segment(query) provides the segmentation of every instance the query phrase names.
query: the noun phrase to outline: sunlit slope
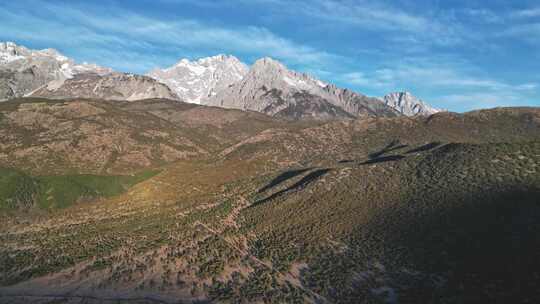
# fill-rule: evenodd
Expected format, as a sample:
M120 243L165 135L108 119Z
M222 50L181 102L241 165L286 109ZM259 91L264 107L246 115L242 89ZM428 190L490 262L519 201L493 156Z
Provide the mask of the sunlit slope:
M214 153L268 128L283 124L262 114L198 106L175 101L158 99L129 102L98 100L77 100L59 101L31 98L23 98L0 104L0 165L40 175L84 173L91 174L129 174L143 169L154 168L176 161L211 157Z
M96 199L101 198L114 196L122 193L135 184L149 178L158 172L149 170L130 175L68 175L46 176L30 176L24 173L12 169L0 168L0 209L9 210L22 210L26 211L34 209L50 209L63 208L79 202L90 202Z

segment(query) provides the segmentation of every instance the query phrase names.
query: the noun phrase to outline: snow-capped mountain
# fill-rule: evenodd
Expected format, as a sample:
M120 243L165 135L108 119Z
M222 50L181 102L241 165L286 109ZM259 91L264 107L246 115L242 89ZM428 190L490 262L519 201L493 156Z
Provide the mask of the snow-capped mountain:
M72 98L76 97L121 100L132 100L152 98L159 98L178 99L178 96L165 85L149 77L137 75L114 72L113 69L86 63L78 64L74 60L63 55L54 49L32 50L11 42L2 42L0 46L0 100L4 100L24 96L35 96L51 98Z
M215 96L209 98L206 104L216 106L256 111L275 116L282 116L290 118L304 118L321 119L355 117L367 115L384 116L395 116L399 114L376 98L372 98L323 82L308 75L289 70L282 63L270 58L262 58L255 62L249 71L242 80L221 91Z
M381 99L387 105L395 109L401 113L407 116L424 115L430 115L435 113L440 112L440 110L432 107L428 104L419 99L414 96L409 92L397 92L388 94Z
M94 73L100 75L104 75L112 72L112 69L98 66L94 64L78 64L73 60L61 54L54 49L34 50L29 49L11 42L0 42L0 100L23 96L45 85L49 85L53 87L59 86L67 79L73 78L76 75L82 73Z
M23 46L18 45L12 42L0 42L0 67L3 69L18 70L33 65L39 65L45 63L53 64L58 64L58 70L66 79L72 77L77 74L84 73L95 73L100 75L104 75L113 72L112 68L103 67L93 64L86 63L78 64L72 59L63 55L54 49L35 50L31 50Z
M429 115L439 111L407 92L389 94L381 98L372 98L319 80L306 74L290 70L280 62L270 58L259 59L250 68L232 55L219 55L191 61L183 59L173 66L162 70L156 69L148 73L149 77L115 72L111 69L93 64L84 63L80 64L53 49L32 50L11 42L2 42L0 46L0 101L23 96L36 96L52 98L71 98L78 97L123 100L133 100L151 98L166 98L207 105L257 111L271 115L297 119L309 118L314 119L349 118L364 116Z
M248 73L248 66L243 63L234 56L224 55L219 55L211 57L204 58L194 61L190 61L186 59L182 59L174 66L164 69L155 69L148 73L147 75L169 86L183 101L197 104L204 103L205 100L215 95L220 91L241 80Z

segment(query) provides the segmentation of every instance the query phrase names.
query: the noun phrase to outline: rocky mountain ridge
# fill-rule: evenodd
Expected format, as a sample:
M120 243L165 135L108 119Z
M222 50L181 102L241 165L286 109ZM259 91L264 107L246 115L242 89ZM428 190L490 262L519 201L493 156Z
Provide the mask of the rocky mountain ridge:
M139 75L116 72L112 69L94 64L85 63L79 64L54 49L32 50L11 42L2 42L0 46L0 101L24 96L43 97L58 99L73 98L77 97L119 100L134 100L150 98L164 98L178 100L178 96L166 86L149 77Z
M306 74L292 71L278 61L267 57L256 61L243 79L239 82L227 88L208 100L208 105L239 109L256 111L275 116L285 116L290 118L307 117L315 119L340 118L367 116L396 116L400 114L384 104L379 99L369 97L325 83ZM315 102L319 105L315 107L308 105L309 101ZM336 107L343 111L336 111Z
M56 88L62 85L64 81L82 73L93 73L99 75L105 75L111 73L112 69L88 63L77 64L74 60L63 55L54 49L34 50L29 49L11 42L2 42L0 45L0 100L24 96L41 87L46 85L50 88Z
M340 88L333 84L324 82L309 75L291 70L277 60L267 57L259 59L250 68L232 55L219 55L191 61L183 59L173 66L165 69L154 69L145 76L120 73L108 68L86 63L79 64L53 49L32 50L11 42L2 42L0 48L0 101L23 96L43 97L56 99L82 97L115 100L132 100L152 98L165 98L199 104L260 112L268 115L292 119L312 119L321 120L366 117L379 117L430 115L439 111L407 92L389 94L382 98L369 97L348 89Z
M42 97L54 99L88 98L95 99L120 100L131 101L154 98L161 98L173 100L179 100L179 97L167 86L149 77L135 74L113 72L105 75L100 75L93 73L78 74L71 78L64 81L61 85L57 86L46 85L31 93L30 96L35 97Z
M430 115L441 111L441 110L434 108L428 104L414 96L409 92L396 92L385 95L382 99L385 104L397 110L401 113L408 116L423 115Z
M156 69L146 74L170 86L182 100L193 103L230 108L256 111L271 115L300 119L309 118L319 119L346 118L370 115L401 115L411 116L420 115L430 115L438 111L409 93L402 95L391 93L382 98L372 98L347 89L343 89L315 78L310 75L290 70L282 63L269 57L259 59L250 68L232 55L219 55L191 61L182 58L176 65L162 70Z
M183 59L173 66L163 69L155 69L149 72L147 75L169 86L183 101L193 103L200 104L209 98L217 94L220 90L224 89L230 85L239 81L247 74L249 67L235 57L230 55L219 55L211 57L203 58L194 61Z

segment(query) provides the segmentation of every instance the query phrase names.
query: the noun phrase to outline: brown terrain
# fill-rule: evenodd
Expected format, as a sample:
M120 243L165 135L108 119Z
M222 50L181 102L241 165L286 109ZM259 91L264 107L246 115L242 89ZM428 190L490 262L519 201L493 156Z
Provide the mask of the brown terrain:
M459 114L443 112L426 117L365 118L333 121L287 121L258 113L209 107L158 99L130 102L78 99L59 101L31 98L0 103L0 165L3 169L0 216L0 303L445 303L530 303L539 298L540 283L536 253L540 248L540 110L536 108L504 108ZM49 202L58 197L65 203L59 207ZM61 196L56 192L73 194L75 198ZM108 189L118 182L119 190ZM102 186L98 180L112 181Z

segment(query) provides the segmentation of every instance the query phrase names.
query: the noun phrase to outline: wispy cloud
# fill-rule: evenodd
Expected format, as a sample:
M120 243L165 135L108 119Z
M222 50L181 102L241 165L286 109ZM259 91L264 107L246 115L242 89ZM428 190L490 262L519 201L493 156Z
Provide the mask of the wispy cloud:
M527 98L520 94L513 94L513 92L487 92L483 93L479 92L480 93L460 94L456 94L444 95L439 97L439 102L444 105L450 105L454 107L459 106L471 110L499 107L508 106L523 106L530 105L532 100Z
M527 42L536 44L540 42L540 23L527 23L525 24L515 24L510 26L498 34L499 37L511 37L519 39Z
M421 14L417 11L412 11L406 6L399 3L385 3L384 1L358 0L353 1L349 0L340 1L334 0L289 1L283 0L253 0L253 1L271 4L271 9L275 9L281 14L287 14L307 17L311 20L316 20L338 28L336 34L339 33L339 25L363 31L384 32L382 36L390 43L400 44L404 47L418 48L418 44L433 45L455 45L463 42L463 37L471 34L464 30L458 22L449 15L437 13L426 9ZM408 45L401 44L403 40L408 40Z
M473 34L464 30L451 14L440 13L430 10L413 10L402 2L398 3L392 2L368 0L299 0L295 1L281 0L237 0L224 2L204 0L159 0L163 1L173 1L206 7L221 8L228 5L230 9L240 6L264 6L260 14L269 15L268 19L279 19L292 18L299 22L309 20L306 25L308 28L325 26L336 30L336 36L344 28L357 30L363 32L369 31L375 33L385 32L381 37L397 44L401 43L402 39L408 39L412 42L433 45L454 45L463 42L463 36ZM418 45L409 44L413 48L418 48Z
M486 23L491 24L503 23L505 21L505 17L497 13L492 10L484 8L479 9L465 8L467 9L462 9L457 12L462 13L468 17L473 21Z
M522 105L532 102L537 94L538 83L510 83L478 75L478 71L472 71L466 62L431 62L423 60L410 60L404 63L395 62L387 66L376 69L370 73L356 72L346 73L338 77L341 82L362 88L378 88L385 92L396 90L406 90L410 88L422 88L427 91L435 92L435 97L428 100L443 108L448 108L452 109L459 108L466 110L507 105ZM448 92L460 92L458 93L446 93Z
M540 7L535 7L531 8L514 11L511 14L512 17L520 18L523 18L540 17Z
M419 64L397 64L393 66L377 69L371 74L356 72L344 74L342 80L354 84L389 88L396 87L402 87L406 84L422 85L433 87L452 87L475 88L498 90L511 89L527 90L536 88L536 84L530 84L512 85L492 79L479 77L474 77L470 76L471 72L466 72L460 71L455 68L436 65L427 66Z
M320 0L303 2L300 12L306 14L322 19L327 19L333 22L355 24L364 27L376 29L382 29L417 32L418 31L425 31L433 23L424 17L407 13L402 10L398 10L393 7L377 3L365 1L344 1Z
M266 28L253 26L233 28L222 25L210 24L191 19L178 19L170 20L153 18L117 8L111 11L91 11L58 5L43 3L39 10L50 12L58 17L52 18L48 15L42 15L34 11L12 11L5 7L0 8L0 15L3 20L0 24L0 30L15 40L54 45L61 39L66 43L75 47L99 50L105 47L118 50L117 54L105 54L115 56L114 60L125 59L126 52L131 52L130 57L136 57L133 50L141 50L141 54L161 48L166 44L167 48L179 50L177 55L206 52L224 52L271 56L292 64L315 65L335 60L338 56L306 45L300 44L275 34ZM141 67L133 67L139 72L148 66L141 62ZM25 25L21 24L20 19L25 20Z

